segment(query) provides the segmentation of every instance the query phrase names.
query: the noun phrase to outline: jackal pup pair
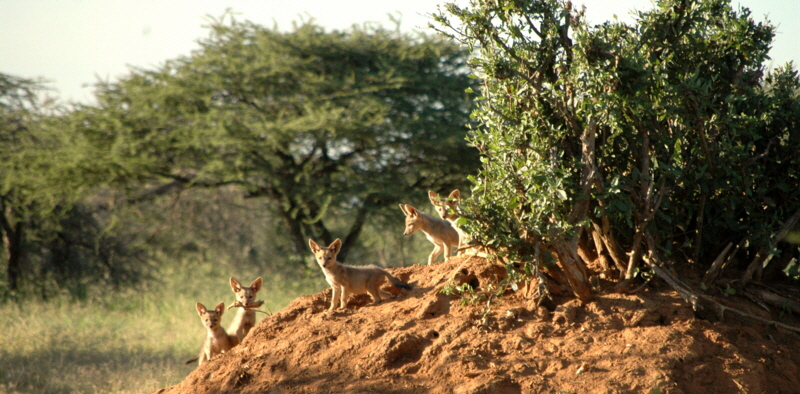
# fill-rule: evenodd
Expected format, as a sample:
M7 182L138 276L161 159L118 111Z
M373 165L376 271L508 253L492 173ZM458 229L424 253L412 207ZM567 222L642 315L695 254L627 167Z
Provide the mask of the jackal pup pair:
M467 237L455 223L460 216L456 213L457 202L461 199L460 192L456 188L447 199L440 199L437 193L429 190L429 199L434 206L441 219L434 218L408 204L398 204L405 215L405 226L404 235L409 236L419 230L425 233L428 240L434 244L434 249L427 259L430 266L443 251L445 262L450 258L452 246L461 248Z
M207 336L197 359L188 360L187 364L197 360L199 365L220 353L226 352L241 342L255 324L255 308L261 305L264 301L255 301L256 296L262 285L262 277L258 278L251 283L249 287L242 286L240 282L231 277L230 282L231 287L236 296L236 300L231 307L237 306L241 308L237 313L228 331L224 330L221 325L221 319L224 312L224 301L218 304L211 311L198 301L196 308L202 322L207 331Z
M330 313L337 308L344 309L346 305L348 294L358 294L369 293L373 300L373 305L380 303L384 297L391 297L391 294L379 288L384 282L384 278L388 279L394 287L406 289L411 289L410 285L394 277L386 271L376 266L350 266L342 264L336 260L337 255L341 249L342 243L340 239L336 239L325 249L309 238L309 246L324 274L327 282L331 285L333 294L331 304L328 312Z

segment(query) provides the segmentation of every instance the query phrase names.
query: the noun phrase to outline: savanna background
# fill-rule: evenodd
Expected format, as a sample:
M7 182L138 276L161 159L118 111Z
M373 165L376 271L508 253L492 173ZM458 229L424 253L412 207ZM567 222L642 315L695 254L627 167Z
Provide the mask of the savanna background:
M800 219L800 82L793 64L766 67L775 28L724 0L664 0L637 14L633 21L588 25L580 8L555 0L488 2L444 6L433 18L435 30L418 34L373 24L332 31L309 20L283 31L241 19L231 12L212 18L195 51L152 67L131 67L126 75L96 82L92 104L54 100L41 80L0 72L0 229L2 233L0 391L12 393L147 392L180 382L195 366L182 363L196 354L205 335L193 305L233 301L228 276L246 283L263 276L264 311L277 311L297 296L316 293L328 287L307 249L306 239L345 241L340 257L346 263L397 267L422 263L432 248L422 235L402 236L403 218L397 203L408 203L432 213L426 191L464 190L462 224L482 246L505 259L509 276L541 284L536 296L546 298L549 283L589 302L602 280L622 293L653 279L665 281L691 303L693 293L724 297L746 293L755 282L785 296L777 302L780 313L799 313L790 302L798 284L797 224ZM227 326L235 311L228 311L222 321Z
M471 103L463 88L473 84L465 72L466 51L442 38L368 26L330 32L311 22L297 25L293 31L282 32L224 15L210 25L208 38L200 40L201 49L156 69L135 69L127 76L97 85L96 105L66 104L46 99L41 83L2 73L3 147L2 197L3 265L0 290L4 311L3 328L7 334L0 349L2 390L10 392L147 392L179 381L196 366L182 364L197 353L205 334L193 309L196 301L207 305L233 301L227 278L232 276L248 283L260 275L264 280L265 311L278 310L299 295L318 292L327 286L307 248L308 237L328 244L338 237L346 242L340 258L348 263L403 267L425 259L424 237L405 238L399 202L422 205L428 188L467 187L467 175L478 168L478 154L464 142ZM222 320L226 326L236 311L229 311Z

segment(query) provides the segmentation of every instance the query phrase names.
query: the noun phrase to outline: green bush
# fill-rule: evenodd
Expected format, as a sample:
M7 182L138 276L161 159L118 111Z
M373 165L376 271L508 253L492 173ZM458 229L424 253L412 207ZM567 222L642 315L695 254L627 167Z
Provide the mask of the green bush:
M579 255L597 254L615 262L623 277L632 279L643 256L695 263L684 267L704 270L728 242L748 241L739 253L747 257L768 248L777 229L800 208L800 127L800 105L797 73L788 65L765 74L764 65L775 29L768 23L755 23L747 9L733 10L727 0L661 0L652 11L637 12L635 24L608 22L594 27L585 24L583 12L560 0L509 0L492 2L474 1L464 8L449 3L437 18L443 32L467 44L475 54L469 63L483 84L474 117L480 124L468 140L481 151L483 168L474 179L473 200L465 202L468 230L483 244L498 247L513 259L530 260L538 250L553 250L579 298L589 298L587 278Z

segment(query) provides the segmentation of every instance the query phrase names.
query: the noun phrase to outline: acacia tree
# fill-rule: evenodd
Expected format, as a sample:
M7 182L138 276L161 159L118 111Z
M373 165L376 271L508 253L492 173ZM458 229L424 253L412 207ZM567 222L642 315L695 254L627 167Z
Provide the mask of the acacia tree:
M31 290L38 295L45 296L57 292L56 288L65 288L78 297L85 294L86 284L94 280L114 284L135 282L141 261L129 247L111 234L104 233L104 224L84 200L110 177L81 138L76 138L65 120L68 116L66 110L44 95L45 89L39 82L0 73L0 242L4 252L0 260L6 267L0 279L0 298L19 295L24 290ZM24 286L28 282L37 286Z
M436 36L410 35L373 26L330 32L307 22L286 33L225 17L212 23L210 37L200 42L201 48L188 57L170 61L157 70L133 70L127 78L98 84L98 105L81 109L74 123L97 148L119 161L118 178L180 187L214 187L229 184L240 185L249 197L271 198L299 254L306 254L308 236L331 243L331 210L350 217L341 258L358 237L369 212L420 190L464 186L467 174L478 167L477 152L463 143L472 104L464 91L472 82L465 74L466 52L454 43Z
M30 244L42 238L44 233L52 233L56 228L66 206L74 202L74 190L66 179L62 188L58 181L59 175L64 175L63 171L68 171L69 164L57 165L59 158L63 159L65 140L63 134L53 132L48 126L52 125L58 109L52 101L41 97L45 89L38 81L0 73L0 233L4 248L5 276L8 290L13 293L20 289L28 261L35 257L27 253Z
M797 74L788 66L773 73L762 88L763 66L775 30L768 24L753 22L747 9L734 11L727 0L661 0L652 11L638 12L634 26L612 21L590 28L569 1L549 0L475 1L463 8L451 3L436 18L443 33L462 42L475 53L470 63L483 82L479 107L473 115L481 124L471 135L471 143L481 151L484 167L474 179L473 200L467 202L468 227L484 245L500 246L512 259L546 265L544 249L555 252L576 296L585 301L592 297L584 265L598 257L608 272L616 266L623 279L633 279L643 258L657 271L667 257L689 256L689 262L709 261L731 240L748 239L753 249L768 248L770 234L800 207L800 180L796 166L788 168L788 177L773 172L775 168L787 169L786 163L797 163L798 118Z
M21 147L29 145L30 139L30 134L27 129L39 105L37 97L37 91L41 90L41 86L34 81L0 73L0 162L2 166L0 173L0 217L0 241L3 242L4 258L6 265L5 273L9 288L13 291L18 289L22 273L23 244L26 223L24 210L29 204L19 204L19 194L25 194L17 187L12 187L12 180L15 175L14 170L18 163L17 159L22 151Z

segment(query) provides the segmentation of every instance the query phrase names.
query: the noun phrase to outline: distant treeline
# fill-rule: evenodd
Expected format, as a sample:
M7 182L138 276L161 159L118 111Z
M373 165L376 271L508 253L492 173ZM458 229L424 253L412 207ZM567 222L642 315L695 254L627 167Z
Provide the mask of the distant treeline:
M0 298L30 293L46 297L57 288L81 298L93 284L132 285L146 278L160 263L172 259L225 259L273 270L304 270L309 237L326 244L339 237L345 241L340 258L352 263L411 264L411 253L402 237L402 216L397 203L422 202L426 191L468 186L467 176L479 170L478 151L466 144L472 101L465 88L477 88L476 80L468 78L468 50L440 36L407 33L370 26L329 32L312 23L301 24L290 32L282 32L225 16L211 25L209 35L190 56L171 60L156 69L132 69L128 76L95 84L96 105L67 105L49 100L40 82L0 73L0 200L3 248Z
M211 25L209 35L192 55L169 61L157 69L132 69L127 77L96 83L96 105L63 105L45 100L38 82L0 74L0 200L5 268L0 283L3 298L48 280L79 296L92 283L132 284L144 278L160 259L226 259L289 271L306 266L308 237L328 245L335 237L345 240L339 258L351 263L409 264L425 260L398 235L403 222L397 203L424 204L427 189L446 194L458 187L469 197L460 201L458 222L484 252L505 258L512 288L525 279L539 283L559 283L583 300L591 299L601 277L622 291L654 274L678 286L698 286L707 291L744 288L748 282L798 279L800 201L800 80L792 63L768 70L764 67L776 28L753 20L748 9L734 9L728 0L660 0L652 10L637 12L632 25L615 21L589 27L582 11L563 0L503 0L466 6L446 5L434 18L440 35L408 34L373 26L328 32L310 22L287 33L225 16Z

